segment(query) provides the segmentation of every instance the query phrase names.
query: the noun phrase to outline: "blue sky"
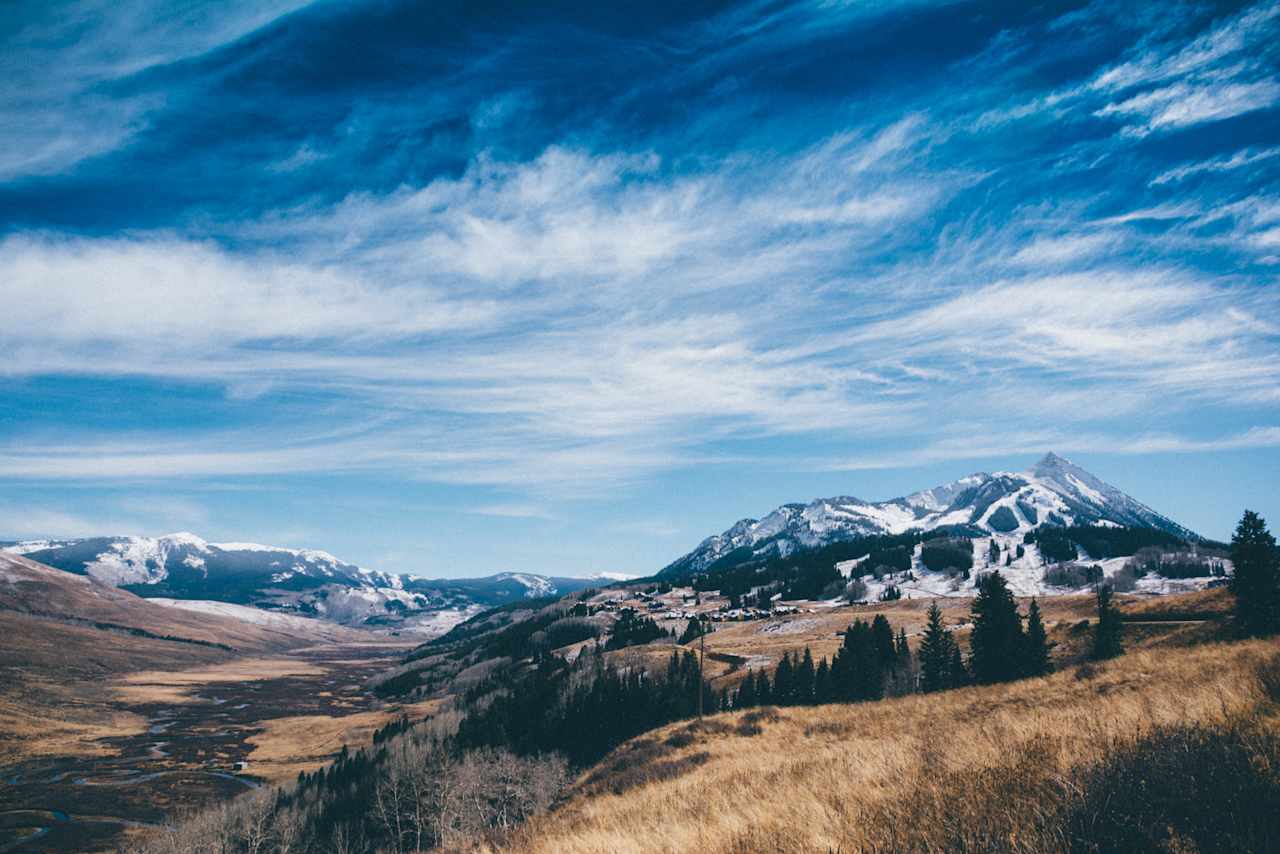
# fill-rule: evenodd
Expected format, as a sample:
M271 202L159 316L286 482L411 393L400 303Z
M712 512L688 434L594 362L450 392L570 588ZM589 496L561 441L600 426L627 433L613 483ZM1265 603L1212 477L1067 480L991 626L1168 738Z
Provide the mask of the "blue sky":
M799 2L640 4L101 0L16 2L0 15L0 537L195 531L207 537L318 547L373 568L427 574L651 572L739 518L825 494L884 499L979 470L1020 469L1051 448L1203 534L1224 538L1246 505L1280 522L1280 75L1280 4Z

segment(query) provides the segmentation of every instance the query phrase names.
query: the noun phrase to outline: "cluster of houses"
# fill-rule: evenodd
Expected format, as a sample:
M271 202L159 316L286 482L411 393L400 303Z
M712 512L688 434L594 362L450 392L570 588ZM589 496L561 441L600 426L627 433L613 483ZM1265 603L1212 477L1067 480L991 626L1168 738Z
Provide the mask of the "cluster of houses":
M738 608L724 609L704 615L713 622L738 622L767 619L779 616L800 613L801 609L797 606L776 604L771 609L749 608Z
M797 606L772 603L772 608L747 607L729 608L725 607L712 611L700 611L690 607L679 608L649 592L641 591L632 596L615 595L596 603L577 602L571 611L572 616L590 616L601 612L612 613L647 611L654 618L664 620L678 620L707 619L713 622L741 622L770 619L779 616L799 613L803 610ZM679 594L683 606L696 606L701 603L698 594L692 593Z

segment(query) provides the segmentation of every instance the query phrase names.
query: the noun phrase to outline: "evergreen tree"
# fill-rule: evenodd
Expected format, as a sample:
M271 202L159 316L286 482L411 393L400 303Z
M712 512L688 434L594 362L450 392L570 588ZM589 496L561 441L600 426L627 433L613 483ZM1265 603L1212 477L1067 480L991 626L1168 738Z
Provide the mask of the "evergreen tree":
M832 663L833 699L848 701L879 699L883 694L884 673L871 625L860 619L849 626L845 633L844 640Z
M816 670L810 649L806 647L802 658L795 671L795 687L794 691L795 701L800 704L807 705L814 703L814 694L816 675Z
M961 652L958 644L952 641L951 645L951 658L947 675L948 687L957 688L962 687L970 681L970 675L964 664Z
M678 643L682 645L688 644L709 632L709 624L700 617L689 620L686 628L678 640Z
M1023 674L1027 676L1041 676L1051 672L1053 668L1050 658L1050 652L1052 645L1048 640L1046 631L1037 601L1033 597L1029 610L1024 653Z
M1232 538L1230 554L1235 569L1231 584L1236 601L1236 617L1239 628L1246 636L1264 636L1280 631L1280 569L1278 565L1276 540L1268 530L1264 519L1252 511L1246 510Z
M895 639L895 655L900 660L908 658L910 654L905 628L900 627L899 632Z
M820 662L815 672L814 683L814 702L819 704L829 702L832 697L830 669L827 659L824 657Z
M992 537L989 544L988 555L988 563L996 566L999 562L1000 556L1000 549L996 539Z
M768 675L764 670L758 671L756 682L756 705L768 705L776 702L775 694Z
M895 647L896 669L908 679L902 684L908 691L914 690L914 686L910 682L909 678L912 670L912 660L911 653L904 627L900 629L895 641Z
M951 686L949 678L949 670L954 642L944 625L941 612L935 601L927 612L927 624L919 648L919 655L921 682L921 691L928 692L942 690Z
M784 654L775 671L772 702L779 705L787 705L792 703L794 699L793 667L790 652Z
M1098 584L1096 591L1098 617L1091 657L1096 660L1110 659L1123 653L1122 634L1122 626L1119 613L1113 603L1113 591L1108 584Z
M887 670L895 669L896 661L893 630L884 614L877 614L873 619L871 627L876 654L880 662L882 669Z
M1022 623L1016 604L1004 578L998 570L981 577L978 587L978 594L972 605L971 661L975 682L986 684L1012 680L1020 676L1024 641Z
M738 709L755 707L758 703L758 696L756 688L756 679L754 670L748 670L747 675L741 684L735 697L734 707Z

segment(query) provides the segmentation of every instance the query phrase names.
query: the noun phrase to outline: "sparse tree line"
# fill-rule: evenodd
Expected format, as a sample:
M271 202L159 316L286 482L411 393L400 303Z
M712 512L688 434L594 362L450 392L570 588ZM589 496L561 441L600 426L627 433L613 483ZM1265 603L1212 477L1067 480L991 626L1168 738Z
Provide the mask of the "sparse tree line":
M460 723L457 742L465 747L501 747L525 755L553 752L566 756L574 765L583 766L596 761L621 742L666 723L695 716L699 708L714 712L722 700L701 677L699 660L692 652L673 650L664 673L654 675L639 667L623 668L607 664L597 647L570 665L554 655L542 658L534 670L495 696L484 707L476 706Z
M916 655L912 656L904 629L896 631L882 613L868 622L858 619L844 632L842 644L829 663L825 657L815 666L809 648L801 655L785 654L771 680L767 672L750 671L735 693L725 698L725 707L736 709L768 704L793 705L867 701L919 691L928 692L977 683L991 683L1050 673L1050 644L1037 602L1032 601L1025 625L1003 577L997 571L982 576L972 608L973 627L967 663L956 640L944 625L941 610L933 603Z
M312 774L303 774L294 786L278 789L261 789L181 819L130 850L135 854L405 854L445 846L450 847L503 833L549 807L568 784L567 764L556 755L522 757L505 750L482 749L465 751L429 735L412 734L394 739L378 750L349 753L344 749L333 764Z

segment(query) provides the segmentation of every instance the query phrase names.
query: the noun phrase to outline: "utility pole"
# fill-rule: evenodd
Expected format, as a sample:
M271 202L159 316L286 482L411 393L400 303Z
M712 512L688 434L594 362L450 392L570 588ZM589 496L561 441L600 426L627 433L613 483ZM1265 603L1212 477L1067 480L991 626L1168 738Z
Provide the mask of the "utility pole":
M702 623L701 615L699 613L698 618L700 633L699 681L698 690L698 718L702 719L703 715L704 697L704 678L705 644L706 628Z

